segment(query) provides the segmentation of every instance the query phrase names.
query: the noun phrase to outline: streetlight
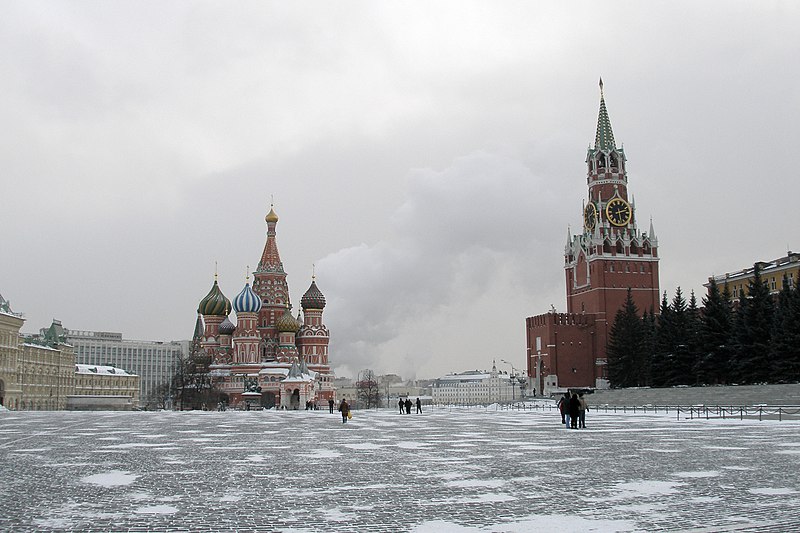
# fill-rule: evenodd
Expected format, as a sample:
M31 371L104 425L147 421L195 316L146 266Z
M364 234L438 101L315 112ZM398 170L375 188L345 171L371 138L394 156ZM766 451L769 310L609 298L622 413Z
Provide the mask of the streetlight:
M512 401L516 400L515 399L515 382L518 382L520 384L521 392L522 397L522 388L525 381L521 374L518 378L517 370L513 364L501 358L501 362L509 365L512 370L512 374L509 379L510 384L512 389Z

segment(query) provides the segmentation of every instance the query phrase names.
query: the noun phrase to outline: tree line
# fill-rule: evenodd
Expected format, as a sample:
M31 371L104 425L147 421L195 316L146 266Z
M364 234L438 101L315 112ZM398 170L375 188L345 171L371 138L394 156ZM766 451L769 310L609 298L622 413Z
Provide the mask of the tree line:
M762 279L760 266L755 264L753 278L735 301L726 286L722 288L712 279L700 308L693 291L687 301L679 286L670 302L664 292L658 315L650 309L640 317L629 288L625 304L617 313L610 331L607 349L608 377L612 387L735 384L800 382L800 282L793 285L784 277L781 291L775 299L771 294L766 281Z

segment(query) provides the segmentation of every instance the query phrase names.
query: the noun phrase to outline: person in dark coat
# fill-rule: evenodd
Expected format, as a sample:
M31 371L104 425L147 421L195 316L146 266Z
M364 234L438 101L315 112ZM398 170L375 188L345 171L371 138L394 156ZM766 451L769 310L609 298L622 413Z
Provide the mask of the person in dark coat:
M400 398L398 402L399 410L400 410L400 414L404 414L405 406L405 404L402 398Z
M411 412L412 403L410 399L406 398L405 403L406 414L410 414Z
M335 402L333 398L330 398L328 402L329 406L329 411L332 415L334 412L334 410Z
M578 429L578 420L580 408L580 402L576 393L572 393L572 395L569 401L569 405L570 427L574 429Z
M417 414L421 414L422 412L422 406L421 402L419 398L417 398L416 401L416 412Z
M560 423L567 425L570 423L566 418L569 413L569 393L565 393L560 399L557 406L561 414L562 422Z
M340 412L342 416L342 423L346 423L348 419L348 415L350 410L350 407L345 398L342 398L341 402L338 409Z

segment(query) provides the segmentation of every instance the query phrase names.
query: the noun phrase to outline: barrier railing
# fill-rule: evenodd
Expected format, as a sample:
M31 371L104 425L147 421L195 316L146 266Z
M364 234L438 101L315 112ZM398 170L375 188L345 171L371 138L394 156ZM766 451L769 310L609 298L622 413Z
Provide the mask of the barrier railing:
M590 405L590 411L610 413L656 414L661 413L667 414L675 412L678 421L683 416L688 419L703 418L707 420L712 418L731 419L776 419L780 421L787 419L800 419L800 406L794 405L768 406L716 405L712 406L700 405L691 406L679 405L646 405L640 406ZM513 403L475 404L435 404L427 407L437 409L462 408L482 409L499 411L504 410L533 411L537 410L558 411L556 404L520 402Z

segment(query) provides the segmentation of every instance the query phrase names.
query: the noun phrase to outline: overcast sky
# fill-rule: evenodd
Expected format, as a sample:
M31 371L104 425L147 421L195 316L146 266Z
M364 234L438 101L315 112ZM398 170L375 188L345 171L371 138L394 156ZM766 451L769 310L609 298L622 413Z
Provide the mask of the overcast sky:
M565 307L563 253L568 227L581 228L581 201L587 196L584 159L595 132L601 75L616 141L624 144L638 224L647 231L652 216L661 251L661 291L701 291L706 278L799 251L797 145L800 116L800 4L793 2L261 2L24 2L0 3L0 293L27 319L22 331L35 332L56 317L69 329L116 331L131 339L167 340L191 337L198 303L212 286L216 261L223 293L233 299L260 258L271 197L280 218L277 239L295 305L309 285L315 263L318 285L329 301L323 318L331 331L331 361L339 375L352 376L363 368L421 378L477 368L525 366L525 317Z

